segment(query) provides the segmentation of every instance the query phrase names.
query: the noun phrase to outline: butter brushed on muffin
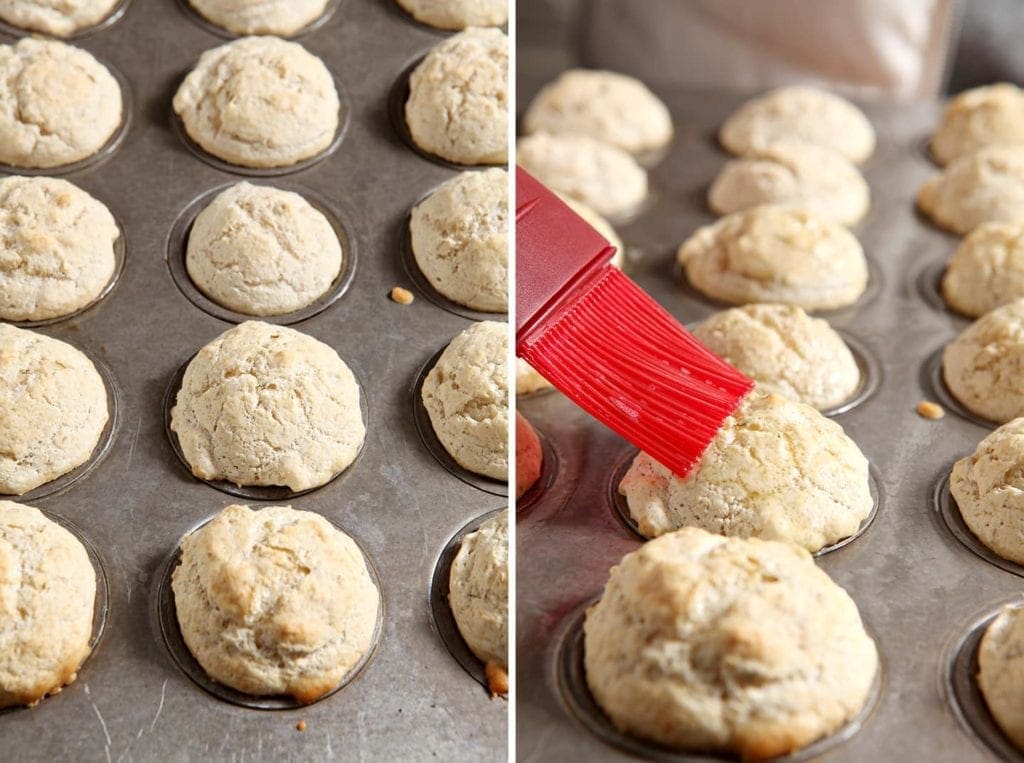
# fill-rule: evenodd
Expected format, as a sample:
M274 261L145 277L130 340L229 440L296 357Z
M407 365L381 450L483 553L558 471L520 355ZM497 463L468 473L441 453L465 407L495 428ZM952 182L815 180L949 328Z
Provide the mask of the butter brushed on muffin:
M172 573L172 588L179 627L187 647L206 672L216 681L252 695L290 695L303 704L314 701L340 684L371 648L380 606L380 595L370 575L362 552L351 538L318 515L284 506L269 506L254 510L242 505L230 505L182 541L180 563Z
M805 550L783 543L722 537L689 527L649 541L613 567L599 602L588 610L584 626L584 661L587 684L597 702L619 730L683 752L734 753L745 759L764 759L793 752L837 730L864 709L879 666L876 646L864 628L855 602L820 569Z
M33 705L49 694L54 694L76 679L77 671L90 652L96 592L96 572L83 545L73 534L48 518L36 508L7 501L0 501L0 709L21 705Z
M692 470L681 478L641 451L618 486L632 516L644 536L658 536L689 525L724 535L791 542L813 552L856 533L873 508L867 459L839 425L810 407L776 395L752 391L726 421Z
M286 486L296 492L322 486L350 465L362 447L366 431L360 406L360 389L350 369L333 348L294 329L250 320L225 332L203 347L188 364L171 413L171 429L177 436L184 456L194 475L205 480L226 480L238 485Z

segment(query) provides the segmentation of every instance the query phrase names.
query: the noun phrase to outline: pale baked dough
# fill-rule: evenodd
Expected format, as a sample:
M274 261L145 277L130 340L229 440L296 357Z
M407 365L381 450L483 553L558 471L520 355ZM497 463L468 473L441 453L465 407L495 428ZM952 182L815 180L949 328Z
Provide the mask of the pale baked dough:
M541 443L536 432L530 423L521 413L516 411L516 483L515 487L516 499L520 497L536 483L541 474L543 458L543 453Z
M516 358L516 395L523 395L542 390L552 388L552 386L540 373L524 360L520 358Z
M366 432L360 406L360 389L350 369L331 347L294 329L250 320L230 329L202 348L188 364L171 415L171 425L193 474L204 480L226 480L238 485L276 485L302 491L323 485L352 463L362 446Z
M552 134L583 134L631 153L638 153L662 148L672 140L673 126L667 106L638 79L611 71L572 69L561 73L558 78L543 87L528 107L523 122L525 133L546 132Z
M109 417L106 385L91 361L82 352L61 341L30 331L0 323L0 493L20 495L75 469L89 459L98 443Z
M646 172L629 153L585 135L536 133L519 140L517 148L517 160L519 165L547 187L560 195L582 202L601 215L620 216L634 212L648 194L648 180Z
M688 475L682 479L641 451L619 485L619 492L625 496L630 514L644 535L653 537L689 525L724 535L788 541L813 552L854 534L873 509L868 461L839 424L807 406L776 395L754 392L746 397L735 412L725 420L715 438Z
M476 310L491 312L504 312L508 306L508 174L504 169L493 168L485 171L467 171L445 182L412 210L410 225L411 247L418 267L434 288L448 299Z
M988 223L978 226L965 237L950 260L942 280L941 288L944 299L951 308L968 317L978 317L997 307L1024 297L1024 221L1016 223Z
M1020 700L1024 689L1024 604L1017 603L1004 606L987 628L979 646L978 656L979 670L977 677L978 684L989 710L1004 733L1018 749L1024 752L1024 703Z
M985 314L961 333L943 352L943 378L950 391L967 409L984 418L999 423L1006 422L1024 414L1024 386L1019 382L1024 376L1024 298L1004 305Z
M987 435L970 455L960 459L955 463L950 476L950 490L965 523L981 542L999 556L1019 564L1024 564L1024 418L1015 418Z
M616 250L614 256L609 260L609 264L618 267L622 267L624 260L624 244L611 224L594 210L585 204L575 199L559 194L559 196L564 203L608 241Z
M90 653L96 590L96 573L84 547L73 534L48 518L35 507L0 500L0 708L35 704L47 695L60 692L62 687L73 682L82 663Z
M962 236L987 222L1024 222L1024 146L993 146L964 156L951 162L943 171L928 178L919 189L917 199L918 207L938 225Z
M189 0L190 5L205 19L235 35L271 35L290 36L317 20L324 12L330 0L261 0L257 2L250 0Z
M0 19L13 26L58 37L65 37L98 24L109 16L119 0L0 0Z
M106 206L76 186L64 180L42 177L11 176L0 180L0 318L13 321L50 319L70 314L93 302L110 282L116 266L114 245L120 235L116 222Z
M799 307L779 304L752 304L716 313L701 323L693 333L705 346L757 382L759 388L820 409L832 408L850 399L860 384L860 372L852 353L843 340L825 320L812 318Z
M498 480L508 480L508 451L509 399L507 384L507 324L485 320L474 324L457 335L446 348L424 380L421 390L421 398L439 441L458 464L467 470Z
M216 681L246 693L256 695L290 695L303 704L314 701L339 685L372 647L381 598L360 549L350 537L317 514L284 506L267 506L254 511L245 505L230 505L182 541L180 562L172 574L172 588L178 623L187 647L206 672Z
M186 257L188 275L201 292L220 305L245 314L258 316L286 314L311 305L329 291L341 268L344 253L335 231L325 216L299 194L267 186L241 182L223 191L196 217L189 234Z
M339 127L340 101L331 75L321 60L296 43L273 37L246 37L204 52L195 67L186 77L174 97L173 106L190 138L210 154L232 164L257 168L288 166L317 155L332 143Z
M867 262L860 243L847 229L807 210L767 205L731 214L711 225L700 228L680 246L677 257L691 285L711 298L732 304L755 302L777 302L796 305L810 311L834 309L852 304L863 294L868 282Z
M118 83L108 70L87 51L57 41L24 38L15 45L0 45L0 162L18 167L51 168L74 163L96 154L112 137L122 122L122 93Z
M796 85L779 88L745 103L724 122L719 132L719 139L724 147L732 153L741 156L754 155L780 142L804 143L832 150L858 165L871 156L875 147L875 133L867 117L854 105L838 95L813 87Z
M484 663L494 662L502 666L507 665L508 594L508 557L509 553L508 510L501 512L464 537L451 566L449 578L449 602L459 631L471 651Z
M930 146L932 154L939 164L943 165L987 146L1024 144L1024 91L1011 83L999 83L991 85L973 88L960 93L947 104L940 123L931 139Z
M742 158L730 160L715 178L709 190L708 201L710 208L718 214L727 214L764 204L775 204L801 208L846 226L854 225L866 215L870 205L870 194L868 185L855 166L833 151L809 144L777 143Z
M409 96L405 106L405 117L413 141L425 151L452 162L468 165L507 163L508 143L508 39L500 30L491 28L470 28L445 40L432 49L412 73L409 80Z
M584 627L586 681L598 704L621 731L682 751L733 753L747 761L785 755L831 734L860 713L869 698L878 667L877 648L863 626L856 604L802 549L783 543L724 538L690 527L646 543L613 567L599 602L588 610Z
M397 0L399 5L419 22L441 29L454 30L461 30L472 27L503 26L508 20L508 0Z

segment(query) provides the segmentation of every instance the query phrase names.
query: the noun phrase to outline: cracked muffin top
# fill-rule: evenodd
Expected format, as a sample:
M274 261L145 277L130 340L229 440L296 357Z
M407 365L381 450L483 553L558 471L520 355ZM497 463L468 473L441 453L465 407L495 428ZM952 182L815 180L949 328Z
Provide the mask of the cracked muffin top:
M205 480L226 480L238 485L274 485L302 491L323 485L351 464L362 447L365 431L360 405L360 389L350 369L331 347L294 329L250 320L230 329L202 348L188 364L171 415L171 428L177 435L185 458L196 476Z
M19 495L69 472L89 459L99 440L108 419L107 391L102 378L89 358L73 347L59 340L5 324L0 324L0 493Z
M25 37L15 45L0 45L0 163L27 168L52 168L77 162L97 153L115 133L121 123L123 106L121 89L111 73L88 52L61 42Z
M190 138L207 152L231 164L257 168L288 166L317 155L331 144L339 127L340 101L332 76L321 60L296 43L271 36L245 37L204 52L195 67L185 78L174 97L173 106Z
M326 217L299 194L266 186L241 182L223 191L196 217L189 234L186 261L189 277L205 295L222 306L249 315L281 315L301 309L315 302L328 291L341 270L343 251L334 229Z
M840 425L807 406L776 395L756 391L749 394L725 422L692 471L685 477L677 476L643 452L638 455L619 485L619 492L625 496L630 514L644 535L657 536L689 525L723 535L788 541L813 552L854 534L873 509L868 461Z

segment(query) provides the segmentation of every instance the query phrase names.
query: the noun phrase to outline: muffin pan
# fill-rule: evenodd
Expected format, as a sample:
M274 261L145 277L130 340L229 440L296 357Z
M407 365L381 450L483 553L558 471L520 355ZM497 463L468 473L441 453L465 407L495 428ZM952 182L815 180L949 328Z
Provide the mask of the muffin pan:
M918 218L913 205L918 186L937 169L920 154L920 139L939 121L941 103L868 103L863 106L878 133L878 149L862 168L872 190L872 211L854 230L870 263L873 294L842 310L819 314L846 336L857 338L862 354L877 360L879 384L868 400L834 417L868 456L882 501L873 522L861 536L816 561L853 596L878 645L885 671L877 707L849 737L821 752L828 761L919 760L956 762L993 759L1006 749L982 745L960 725L937 676L946 669L945 648L949 639L963 634L965 619L1021 591L1021 579L969 550L937 515L934 499L936 483L955 459L971 452L991 428L949 412L941 421L926 420L914 412L918 401L936 398L928 373L932 353L955 338L968 321L936 306L923 295L917 281L924 267L938 273L961 241ZM624 761L652 753L608 744L579 714L564 692L562 638L575 624L583 605L598 596L612 566L642 542L620 519L613 502L612 473L636 450L556 393L519 397L520 410L548 438L559 455L559 475L518 517L518 757L536 763L571 760ZM625 270L683 323L694 323L720 308L680 282L675 249L693 230L714 220L701 196L729 155L716 144L715 130L751 94L661 89L675 120L676 137L661 163L650 170L657 198L637 220L617 228L627 247ZM519 78L519 103L525 107L540 86L558 73L537 71ZM956 669L960 681L974 681L962 665Z
M171 232L200 195L252 176L225 165L216 167L194 155L174 132L171 101L183 75L204 51L225 42L186 14L175 0L135 0L111 27L76 42L127 78L129 129L109 155L65 176L106 204L121 225L127 246L124 269L115 288L91 309L38 330L88 351L114 378L118 410L109 449L83 477L42 498L42 491L19 499L76 524L92 543L109 586L105 634L73 684L31 709L15 709L0 716L0 758L23 760L127 760L323 759L361 755L368 759L505 760L508 703L490 697L450 653L429 614L431 583L442 549L459 529L502 502L448 473L421 443L414 421L410 390L425 360L471 323L421 298L405 307L387 297L393 285L411 288L400 253L410 208L422 196L455 173L410 151L388 117L388 96L409 60L423 55L445 35L410 22L391 0L343 0L340 12L301 38L302 45L325 61L344 93L348 126L336 150L313 166L294 168L270 184L301 188L334 212L358 260L349 288L320 312L291 325L333 347L359 376L367 404L368 428L363 452L340 478L299 498L275 499L324 516L352 533L375 565L385 606L378 647L357 678L329 697L303 708L253 709L203 691L180 666L160 630L160 595L166 562L184 534L231 502L266 505L269 497L234 498L196 479L180 463L165 432L163 399L182 363L238 319L201 310L179 289L167 262Z

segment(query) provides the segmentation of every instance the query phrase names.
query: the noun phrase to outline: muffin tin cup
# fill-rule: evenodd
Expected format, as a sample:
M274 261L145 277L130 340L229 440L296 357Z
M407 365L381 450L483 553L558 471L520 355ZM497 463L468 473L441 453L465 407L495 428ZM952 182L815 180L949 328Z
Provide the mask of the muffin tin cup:
M926 393L930 395L947 410L968 421L986 429L993 430L1001 425L971 411L959 401L946 384L943 373L943 354L945 347L941 347L926 358L922 370L922 386Z
M96 589L91 637L89 643L90 651L77 670L75 680L55 693L43 698L39 707L44 707L57 694L75 690L79 684L85 680L84 672L88 670L89 663L99 647L104 634L109 614L109 603L110 597L109 584L104 564L91 541L76 524L60 515L52 513L44 509L40 509L46 518L54 522L72 534L81 544L85 550L96 576ZM0 708L0 717L8 713L33 709L23 706ZM27 503L19 498L18 503Z
M942 659L940 677L940 688L954 715L965 732L980 746L985 748L1001 760L1011 763L1024 763L1024 753L1017 749L1001 730L993 717L981 692L976 679L979 669L978 657L980 644L986 630L1005 604L1020 603L1021 599L1017 596L994 607L975 617L947 643Z
M208 675L189 650L179 627L171 582L174 569L179 565L181 557L181 541L215 518L211 516L201 522L186 533L158 569L155 594L156 616L160 634L171 658L178 667L194 684L218 699L242 707L260 710L294 710L324 701L349 685L359 676L373 658L382 636L385 616L385 601L384 592L377 570L362 544L343 527L326 516L327 521L354 541L362 554L368 573L379 594L380 599L374 631L369 648L338 685L325 694L309 703L302 703L288 695L253 695L239 691L217 681Z
M57 494L69 488L87 475L101 463L110 450L120 423L119 392L114 378L108 366L91 352L66 340L62 340L81 352L92 362L103 382L107 397L108 419L90 456L82 464L50 481L20 495L0 494L0 498L30 504L34 501Z
M81 315L100 303L113 291L121 276L125 266L127 246L125 236L124 227L115 216L115 222L118 232L118 237L112 246L115 260L113 274L96 297L89 302L73 311L65 314L49 318L33 320L4 320L9 324L22 328L35 328L59 323Z
M434 430L428 413L422 402L422 386L427 375L437 362L446 347L438 351L424 364L414 380L411 391L411 400L414 422L420 438L427 450L442 467L463 482L491 495L505 497L509 495L508 482L498 480L472 472L458 464L441 443Z
M429 602L431 621L433 628L447 649L463 669L485 689L489 689L483 663L474 655L462 637L449 604L449 582L451 566L460 548L464 537L480 528L483 524L507 509L499 508L488 512L472 520L460 529L443 548L435 564L429 591Z
M516 501L515 508L518 517L529 510L555 483L559 472L560 460L558 453L551 440L531 422L531 426L537 435L541 445L542 456L541 471L538 478Z
M208 480L194 475L175 432L171 429L171 414L186 371L189 365L199 352L197 352L181 365L172 377L163 397L162 406L165 432L172 449L189 476L202 482L223 493L248 500L281 502L288 501L321 489L333 483L357 466L366 444L366 435L358 453L352 462L341 471L336 473L324 484L297 491L291 489L286 486L237 485L225 480ZM344 361L353 374L360 393L360 409L365 429L368 434L371 430L368 403L362 376L349 361Z
M508 321L508 311L492 312L480 311L450 300L435 289L418 265L412 246L411 225L411 215L406 220L402 233L401 258L406 273L419 292L434 304L451 313L473 321L493 320L498 321ZM420 199L414 206L418 206L436 190L436 188Z
M229 41L250 35L232 33L226 29L208 20L192 6L189 0L178 0L178 4L184 14L194 23L206 31L221 38ZM330 0L325 7L324 11L319 17L290 35L274 35L290 41L298 41L325 26L333 18L344 0Z
M964 546L978 557L1000 569L1020 577L1024 577L1024 566L1001 557L982 543L965 522L950 489L950 474L952 465L942 473L935 485L932 496L932 506L943 526Z
M569 615L562 637L555 651L555 673L562 701L571 715L600 740L632 756L659 763L711 763L717 761L739 760L736 756L679 752L655 743L632 736L616 728L592 695L586 682L583 627L587 609L600 601L598 595ZM880 654L878 668L863 708L857 715L830 735L822 738L791 754L770 759L790 763L810 760L833 750L856 735L865 725L879 703L884 681L884 668ZM869 629L869 634L877 644L877 639Z
M607 489L607 496L613 512L622 525L639 540L646 541L651 539L642 533L631 515L626 497L621 494L618 489L619 485L631 466L639 451L633 449L623 457L612 470ZM813 557L820 557L840 549L852 543L866 533L874 521L884 501L884 496L876 467L869 463L869 488L873 503L870 513L862 522L855 533L823 547L813 553Z
M91 169L107 161L123 144L131 128L135 106L130 85L126 77L115 67L103 58L95 56L96 60L109 71L118 84L122 98L122 117L121 122L109 139L96 153L74 162L53 167L21 167L0 162L0 174L32 176L63 177L87 169Z
M835 417L848 413L868 401L875 393L881 385L882 377L881 365L874 354L864 342L843 330L836 330L852 354L859 372L859 379L858 384L853 393L846 401L821 411L822 415L829 417Z
M19 38L23 37L38 36L73 44L81 40L92 36L109 28L122 18L131 3L131 0L121 0L116 3L107 16L95 24L76 31L64 37L49 35L39 31L22 28L4 21L0 20L0 33Z
M403 143L419 156L443 167L457 171L476 170L483 170L496 167L507 168L508 164L462 164L445 159L422 148L416 143L412 136L405 118L405 106L410 94L410 78L413 72L430 51L428 50L415 58L401 70L388 95L387 102L387 110L394 130Z
M179 115L175 112L172 104L170 110L170 121L174 132L189 151L200 160L212 167L226 173L254 178L272 178L297 173L318 165L338 150L347 133L351 120L353 106L345 88L329 65L327 66L339 98L339 122L335 133L329 145L315 155L287 165L271 167L250 167L231 163L209 152L192 139ZM178 82L175 88L175 94L192 70L191 68Z
M338 212L332 203L313 191L289 182L253 180L253 184L266 186L297 193L326 218L337 236L342 248L342 261L340 270L327 292L311 304L292 312L266 316L250 315L222 306L202 292L192 280L188 273L186 261L189 236L196 217L221 193L237 183L233 182L210 189L191 201L180 213L168 235L165 258L173 281L185 297L194 305L215 318L236 324L251 320L256 320L279 325L292 325L306 320L326 310L343 297L350 287L356 271L359 247L349 217Z

